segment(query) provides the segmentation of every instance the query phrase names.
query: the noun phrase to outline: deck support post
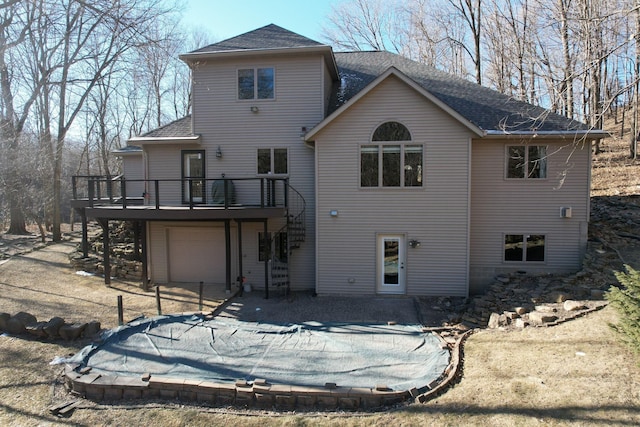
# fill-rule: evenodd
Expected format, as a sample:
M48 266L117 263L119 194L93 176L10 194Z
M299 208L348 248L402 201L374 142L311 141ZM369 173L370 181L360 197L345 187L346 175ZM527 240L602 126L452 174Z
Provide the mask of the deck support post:
M110 263L110 256L109 233L109 220L102 218L98 220L102 228L103 232L103 257L104 277L104 281L107 286L111 284L110 272L111 268Z
M264 260L265 258L264 265L265 293L265 299L269 299L269 261L268 257L270 245L269 246L268 229L268 221L266 218L263 223L263 233L264 239L263 246L265 249Z
M86 212L85 208L76 209L79 213L81 218L82 236L82 240L81 245L84 259L88 257L89 248L88 239L88 229Z
M147 246L147 221L141 221L140 233L141 243L141 248L142 274L142 286L144 291L148 291L149 280L148 277L148 260L147 255L148 251Z
M235 219L238 226L237 234L238 246L238 254L239 284L240 288L239 291L239 295L242 296L243 294L244 288L243 265L242 233L242 220Z
M226 219L224 222L225 228L225 244L226 264L225 268L226 272L226 292L229 293L231 292L231 241L230 220Z
M137 260L140 260L140 234L141 222L139 221L133 221L134 241L134 255Z

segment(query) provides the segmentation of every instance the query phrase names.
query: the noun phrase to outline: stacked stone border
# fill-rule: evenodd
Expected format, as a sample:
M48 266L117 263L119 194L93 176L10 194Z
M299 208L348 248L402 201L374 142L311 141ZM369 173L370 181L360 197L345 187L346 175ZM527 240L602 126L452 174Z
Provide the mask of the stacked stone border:
M13 315L0 312L0 332L5 332L14 335L29 335L36 339L43 340L53 340L62 339L68 341L76 340L81 338L90 339L96 337L101 330L101 322L94 320L87 322L68 323L61 317L54 317L47 321L38 321L35 315L27 312L20 312Z
M65 386L71 393L90 400L114 402L120 400L151 399L188 401L209 405L232 405L242 407L263 408L273 408L281 410L366 410L384 408L413 401L423 403L441 394L459 379L462 374L462 350L463 342L474 330L470 330L457 337L455 343L451 343L440 337L442 348L449 348L451 355L448 366L439 378L419 389L403 390L393 390L382 383L371 388L357 387L343 387L331 382L322 387L300 386L277 384L270 384L266 379L257 379L251 382L237 380L234 384L192 379L186 379L155 376L148 373L138 376L120 376L104 375L92 372L91 367L82 367L78 364L65 364L64 375Z

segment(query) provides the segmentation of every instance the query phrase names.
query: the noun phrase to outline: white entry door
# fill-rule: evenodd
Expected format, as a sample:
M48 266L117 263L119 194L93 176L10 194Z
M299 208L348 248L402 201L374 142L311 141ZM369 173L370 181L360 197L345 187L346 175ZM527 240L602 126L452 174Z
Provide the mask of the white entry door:
M406 251L405 236L401 234L379 234L377 237L377 292L381 294L405 294L406 290Z

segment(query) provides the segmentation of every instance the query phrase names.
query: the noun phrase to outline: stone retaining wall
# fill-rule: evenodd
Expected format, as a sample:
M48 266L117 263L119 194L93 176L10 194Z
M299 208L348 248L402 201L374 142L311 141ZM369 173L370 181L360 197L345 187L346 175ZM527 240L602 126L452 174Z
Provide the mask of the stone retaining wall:
M54 317L47 321L38 321L35 315L25 312L20 312L12 316L7 313L0 313L0 332L5 332L14 335L23 335L27 334L38 339L50 340L63 339L69 341L81 338L95 338L101 330L101 324L97 321L74 323L67 323L62 317Z
M359 388L341 387L334 384L327 384L324 388L270 384L266 381L258 379L251 383L241 380L232 385L199 380L157 377L146 374L139 377L105 376L91 372L90 367L77 372L74 366L67 365L65 369L65 385L71 391L88 399L96 401L112 401L126 399L176 399L212 405L233 405L247 407L290 409L299 408L316 409L369 409L395 405L408 399L412 395L407 391L395 391L382 386L371 388Z
M209 405L227 405L284 410L364 410L388 407L413 401L423 403L440 395L462 376L462 347L465 340L474 331L468 331L454 336L440 337L442 348L449 348L451 355L449 363L439 378L419 389L403 390L393 390L381 383L372 388L356 387L343 387L333 383L326 383L324 387L299 386L271 384L265 379L257 379L252 382L237 380L234 384L200 380L163 377L156 377L148 373L137 377L102 375L92 371L91 367L81 367L77 364L65 364L64 380L66 388L75 394L94 401L110 401L140 399L164 399L188 401Z

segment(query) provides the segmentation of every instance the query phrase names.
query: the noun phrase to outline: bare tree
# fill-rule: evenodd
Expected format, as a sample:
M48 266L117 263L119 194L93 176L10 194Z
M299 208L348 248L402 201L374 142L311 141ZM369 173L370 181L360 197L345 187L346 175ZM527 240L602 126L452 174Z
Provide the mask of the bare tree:
M23 172L18 161L20 140L32 106L37 96L41 85L39 81L30 88L20 84L14 73L21 70L12 66L12 62L22 56L14 52L22 47L30 31L34 17L35 9L27 2L10 1L3 3L0 9L0 140L4 161L2 168L2 182L10 213L10 225L7 232L11 234L26 234L25 217L21 200L24 190L21 177ZM19 92L23 96L16 96Z
M112 65L133 48L153 41L148 37L156 19L169 11L160 0L138 0L125 3L105 1L88 3L83 0L68 0L51 5L43 13L48 25L39 27L39 31L32 33L32 38L51 40L50 44L44 47L39 70L49 70L53 64L53 71L47 71L49 84L43 88L42 115L49 117L55 117L57 121L45 120L42 127L45 140L50 139L53 162L52 169L52 224L53 240L61 239L61 217L60 204L62 199L61 188L62 167L64 143L68 133L93 91L113 69Z
M472 40L473 47L469 48L463 40L456 40L464 47L465 51L469 54L474 65L475 73L475 79L478 84L482 84L482 67L481 42L482 20L482 0L446 0L452 6L455 13L467 24Z
M331 44L341 49L350 50L386 50L396 52L400 52L405 44L404 37L405 33L402 29L402 9L399 2L394 0L352 0L354 1L339 3L332 7L332 12L329 18L330 25L323 28L323 37Z

